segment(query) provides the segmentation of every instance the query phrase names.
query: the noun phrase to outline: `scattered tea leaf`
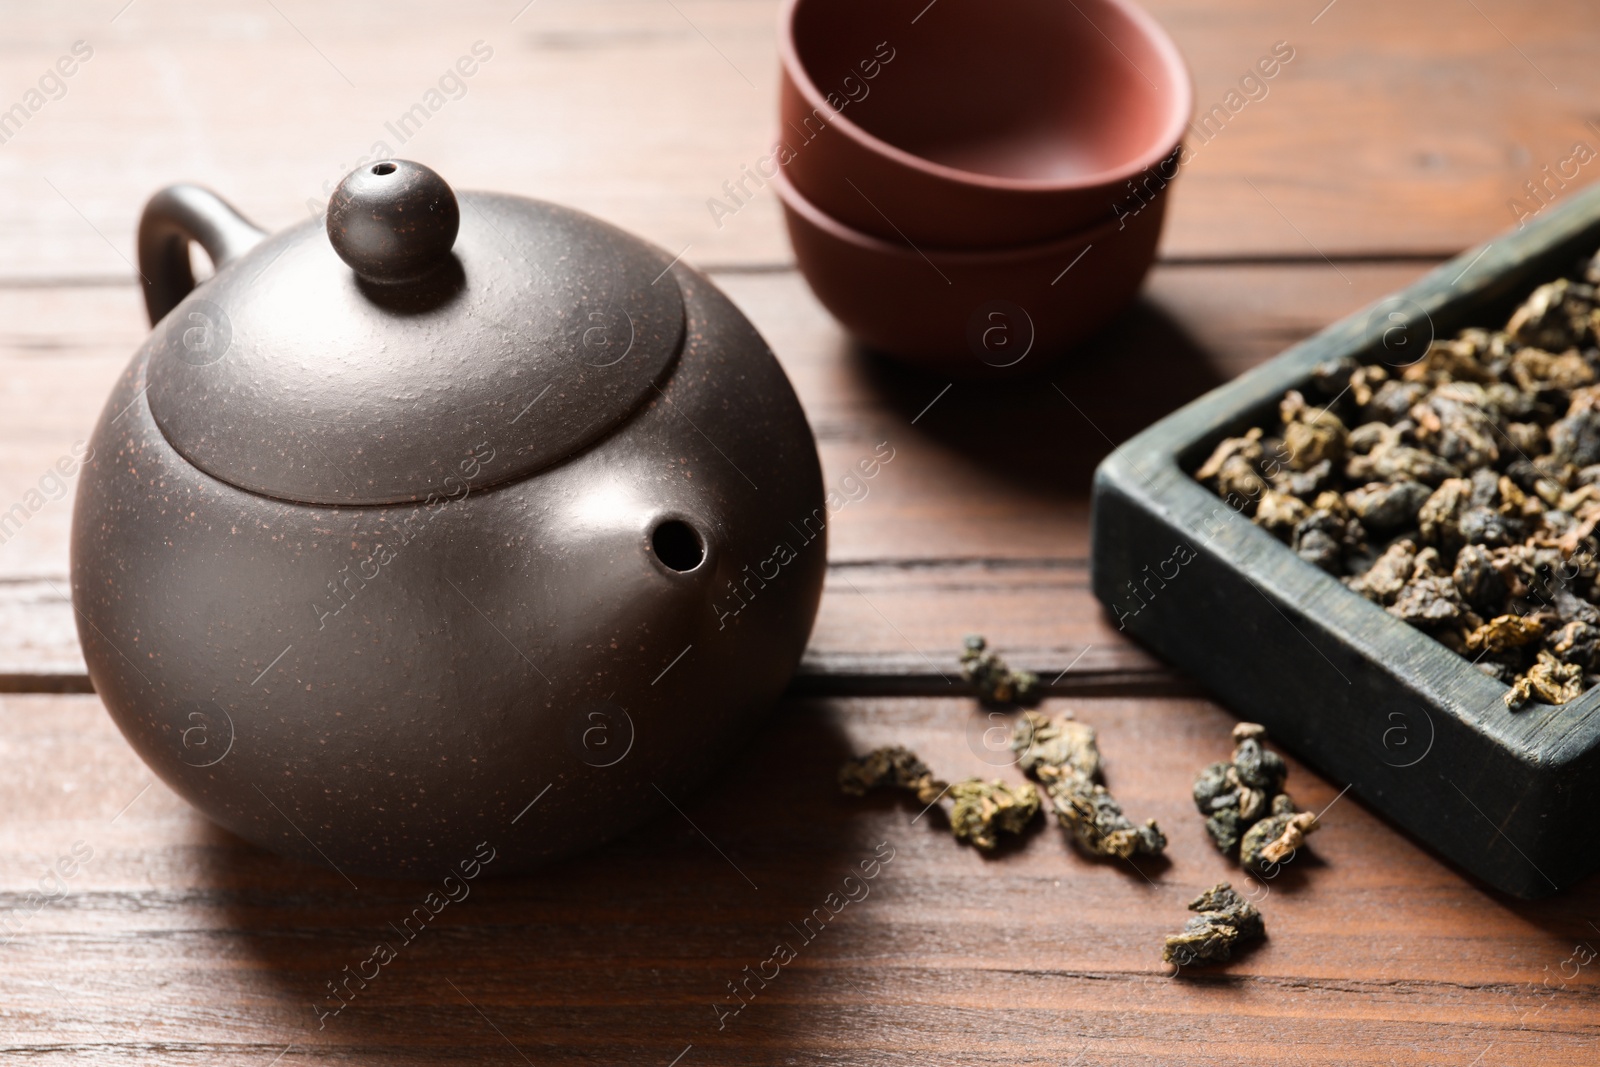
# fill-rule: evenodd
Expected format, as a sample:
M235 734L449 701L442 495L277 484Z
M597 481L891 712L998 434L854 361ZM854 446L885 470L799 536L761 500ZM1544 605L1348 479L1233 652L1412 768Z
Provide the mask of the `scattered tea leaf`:
M1305 836L1319 828L1317 816L1309 812L1295 813L1292 801L1279 810L1256 823L1244 834L1240 847L1240 862L1245 868L1262 873L1270 873L1273 867L1284 862L1305 845ZM1280 795L1279 800L1288 800L1287 795Z
M1223 882L1204 892L1187 906L1198 914L1187 921L1182 932L1166 938L1163 954L1164 961L1182 966L1227 962L1235 947L1264 937L1264 922L1258 909L1235 892L1229 883Z
M877 749L846 761L837 773L840 789L848 795L860 796L875 788L887 786L907 791L928 808L940 803L954 837L986 850L995 849L1000 833L1020 834L1040 809L1041 800L1036 788L1030 782L1012 786L998 780L987 782L974 777L950 784L940 779L910 750L896 746ZM949 799L948 810L940 802Z
M838 780L842 791L848 795L861 796L878 786L888 785L912 792L922 804L933 804L948 788L948 784L934 777L930 769L911 751L899 746L876 749L864 756L850 759L838 771Z
M994 652L987 650L986 638L978 635L969 635L965 639L961 658L963 677L974 686L981 701L988 704L1027 704L1038 698L1038 678L1034 673L1026 671L1014 671Z
M1019 754L1019 766L1042 785L1060 824L1072 833L1079 846L1092 854L1128 859L1137 854L1160 855L1167 843L1154 818L1139 826L1129 820L1114 797L1096 780L1101 770L1101 761L1093 729L1063 716L1053 721L1036 712L1025 712L1012 740L1013 750Z
M1012 786L998 780L986 782L977 778L970 778L953 784L948 792L954 803L948 817L954 837L990 851L997 846L999 833L1020 834L1039 811L1041 801L1037 790L1030 782Z
M1136 854L1161 855L1167 842L1156 821L1151 819L1141 826L1133 824L1124 813L1118 801L1100 784L1092 783L1082 775L1070 770L1060 778L1045 785L1059 822L1071 832L1079 845L1092 854L1130 859Z
M1230 761L1211 764L1200 771L1193 786L1192 796L1198 810L1206 819L1206 828L1218 850L1231 855L1238 847L1243 836L1255 823L1268 815L1276 798L1281 795L1288 769L1281 756L1264 748L1265 727L1254 723L1239 723L1232 729L1236 748Z
M1021 716L1013 733L1012 748L1018 755L1018 766L1024 773L1036 778L1040 777L1039 769L1069 767L1092 779L1100 777L1101 760L1094 728L1064 715L1052 720L1041 714L1029 711Z

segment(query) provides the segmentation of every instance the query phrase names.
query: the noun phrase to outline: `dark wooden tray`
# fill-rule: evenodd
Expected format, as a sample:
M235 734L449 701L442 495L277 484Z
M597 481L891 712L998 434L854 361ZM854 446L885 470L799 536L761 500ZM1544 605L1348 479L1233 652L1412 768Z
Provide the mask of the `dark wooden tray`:
M1190 476L1221 439L1272 419L1284 391L1305 386L1315 365L1340 354L1394 365L1412 362L1430 332L1443 339L1468 326L1498 326L1536 285L1561 275L1600 246L1600 186L1594 186L1525 226L1445 264L1402 292L1366 308L1165 418L1114 451L1095 472L1092 520L1092 589L1120 625L1195 677L1237 714L1265 724L1274 738L1452 861L1499 889L1530 899L1555 892L1600 867L1600 687L1563 707L1536 705L1511 713L1501 699L1506 689L1430 637L1403 623L1306 562Z

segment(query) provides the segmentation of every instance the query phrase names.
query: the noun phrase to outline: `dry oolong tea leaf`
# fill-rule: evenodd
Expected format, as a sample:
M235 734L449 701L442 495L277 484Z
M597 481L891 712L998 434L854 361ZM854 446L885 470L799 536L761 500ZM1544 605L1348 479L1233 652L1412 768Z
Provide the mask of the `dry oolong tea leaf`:
M1230 855L1236 852L1243 868L1270 876L1274 867L1291 857L1305 842L1305 836L1319 828L1315 814L1299 813L1291 796L1283 790L1288 768L1280 755L1263 748L1267 733L1261 724L1242 722L1234 726L1232 736L1236 745L1231 762L1212 764L1202 769L1195 781L1192 795L1197 808L1206 818L1206 830L1219 850Z
M1254 723L1238 723L1232 733L1236 746L1231 761L1212 764L1201 770L1194 783L1192 795L1197 808L1206 819L1206 829L1219 850L1232 856L1248 829L1273 812L1276 799L1283 795L1283 786L1287 776L1287 766L1279 755L1264 748L1265 727Z
M977 778L969 778L951 786L949 795L954 802L948 816L953 835L988 851L997 847L999 833L1020 834L1039 811L1041 801L1037 789L1028 782L1013 787L997 780L986 782Z
M988 704L1028 704L1038 697L1038 677L1032 672L1011 670L1002 658L987 649L986 638L976 635L969 635L965 639L961 658L963 677L974 686L981 702Z
M1360 365L1348 357L1319 366L1305 392L1290 390L1281 401L1277 422L1222 441L1194 475L1297 553L1408 624L1421 629L1509 688L1504 699L1512 710L1531 702L1567 704L1600 680L1600 537L1600 299L1598 254L1581 274L1542 285L1516 310L1502 330L1467 329L1454 339L1434 341L1422 358L1408 366ZM1219 824L1220 844L1234 832Z
M1160 855L1167 841L1153 818L1140 827L1130 821L1115 798L1096 779L1100 773L1100 758L1093 729L1063 716L1053 721L1038 713L1025 712L1013 738L1012 747L1019 755L1019 766L1042 785L1060 824L1071 832L1078 844L1091 854L1129 859L1136 854Z
M1264 934L1264 923L1258 908L1234 892L1228 882L1220 883L1203 893L1187 906L1198 915L1187 921L1182 932L1165 938L1163 961L1181 966L1227 962L1235 947L1262 938Z
M1101 772L1101 761L1094 728L1064 716L1051 720L1036 712L1025 712L1013 732L1012 748L1018 755L1018 766L1023 772L1036 779L1055 775L1062 768L1070 768L1090 779L1097 779Z
M930 807L948 798L950 804L945 814L953 836L988 851L997 847L1000 833L1020 834L1039 811L1041 800L1035 787L1028 782L1013 786L997 780L987 782L973 777L951 785L936 777L914 753L900 746L876 749L866 755L848 760L839 770L838 779L842 792L858 797L879 786L888 786L910 792L920 803Z
M1515 710L1534 699L1547 704L1564 704L1574 699L1584 691L1585 683L1582 673L1577 665L1563 662L1549 651L1539 650L1537 662L1514 681L1512 689L1505 697L1507 706Z
M848 795L863 796L871 789L886 785L912 792L922 804L932 804L948 789L947 783L935 778L929 768L911 751L899 746L876 749L864 756L848 760L838 771L838 780L842 791Z
M1240 863L1246 869L1269 874L1275 866L1285 861L1305 844L1305 836L1318 828L1319 822L1314 813L1296 813L1293 801L1284 793L1274 799L1274 813L1256 823L1245 833L1240 845Z

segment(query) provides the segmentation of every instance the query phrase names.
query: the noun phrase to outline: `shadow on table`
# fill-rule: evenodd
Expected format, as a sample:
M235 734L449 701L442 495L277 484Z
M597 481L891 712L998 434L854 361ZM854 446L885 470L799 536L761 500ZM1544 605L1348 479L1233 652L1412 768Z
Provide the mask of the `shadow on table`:
M471 881L469 894L429 915L424 899L441 884L356 879L357 889L335 873L274 856L206 823L198 846L202 883L218 905L223 936L244 967L229 972L282 1035L304 1049L356 1046L388 1063L521 1062L668 1063L694 1044L696 1062L762 1063L800 1042L791 1031L810 1010L733 1012L747 999L815 1005L827 968L788 968L769 990L758 972L772 973L775 944L787 941L812 966L852 947L847 936L825 934L830 905L853 892L843 880L874 854L883 820L874 797L863 803L839 795L834 773L847 752L847 741L827 705L792 701L779 710L735 763L700 794L679 799L683 814L665 808L640 830L608 846L530 877ZM946 833L932 818L901 833Z
M930 406L950 379L908 367L892 358L856 345L853 356L865 381L896 412L922 432L984 465L997 477L1059 495L1086 497L1094 468L1114 447L1161 417L1223 382L1206 350L1163 308L1143 298L1088 341L1033 376L999 381L959 380Z
M1600 950L1600 874L1591 875L1557 893L1534 900L1524 900L1495 889L1441 857L1437 857L1442 864L1448 865L1506 912L1550 935L1560 947L1550 958L1536 961L1540 966L1549 968L1547 989L1569 984L1581 977L1588 982L1600 957L1593 954ZM1543 982L1548 975L1541 969L1531 980ZM1420 847L1432 849L1418 842Z

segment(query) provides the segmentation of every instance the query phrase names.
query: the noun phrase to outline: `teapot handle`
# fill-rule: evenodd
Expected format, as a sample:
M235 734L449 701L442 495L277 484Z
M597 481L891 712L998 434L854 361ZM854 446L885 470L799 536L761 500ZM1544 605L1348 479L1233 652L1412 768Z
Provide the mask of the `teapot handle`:
M213 192L197 185L179 184L165 188L153 196L145 206L138 229L138 257L150 322L154 326L196 286L189 258L189 242L199 243L219 270L257 244L267 235Z

